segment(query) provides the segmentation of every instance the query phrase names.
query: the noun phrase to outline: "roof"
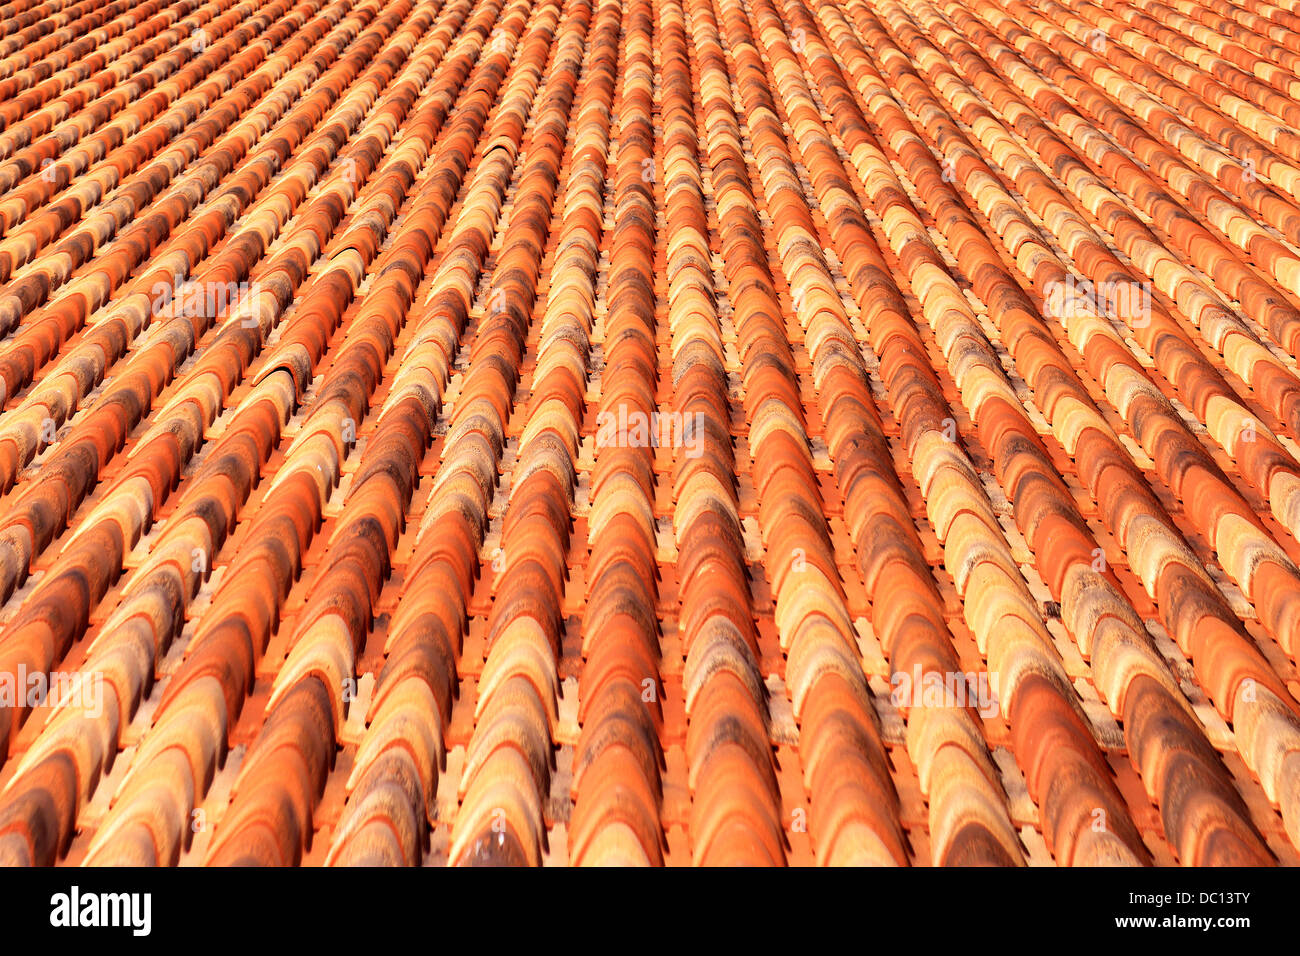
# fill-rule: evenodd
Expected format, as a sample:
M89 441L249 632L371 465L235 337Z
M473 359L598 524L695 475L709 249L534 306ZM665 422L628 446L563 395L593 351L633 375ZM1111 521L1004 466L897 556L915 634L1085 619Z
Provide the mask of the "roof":
M0 731L0 864L88 865L1296 864L1300 856L1300 81L1300 13L1259 0L13 0L0 8Z

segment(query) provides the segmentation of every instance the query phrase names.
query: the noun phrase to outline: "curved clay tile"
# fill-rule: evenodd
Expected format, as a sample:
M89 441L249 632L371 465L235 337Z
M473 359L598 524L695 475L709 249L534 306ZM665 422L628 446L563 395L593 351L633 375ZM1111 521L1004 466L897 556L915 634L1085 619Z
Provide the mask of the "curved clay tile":
M32 664L46 671L63 655L71 639L86 626L87 611L51 615L47 609L67 601L69 584L84 581L90 600L98 600L120 571L122 559L144 529L150 511L162 502L147 500L144 510L128 504L139 492L128 479L119 485L127 513L126 521L114 521L112 509L103 504L90 519L93 532L101 527L95 521L101 514L106 525L96 534L79 533L71 540L26 607L30 607L0 639L0 648L25 642L23 627L52 628L51 638L45 641L45 659ZM66 470L77 479L73 482L44 482L31 488L39 497L34 503L34 512L40 522L42 514L64 522L87 489L85 485L97 472L95 457L105 459L102 450L94 457L87 457L85 443L77 443L75 433L70 443L60 445L56 456L67 462ZM42 523L23 522L35 552L45 547L57 527L48 530L48 518ZM95 408L91 414L130 411L129 406L106 401ZM102 425L83 430L93 440L102 440L107 429ZM70 501L67 505L51 507L51 495L57 502L61 490ZM113 381L116 389L131 382L129 371ZM162 382L157 380L143 394L156 393ZM138 353L132 365L139 365L148 353ZM18 515L29 514L20 498ZM86 561L94 561L87 581ZM164 336L161 343L153 342L152 347L168 344ZM109 450L115 451L121 439L116 440ZM128 428L139 411L124 424ZM359 65L359 60L351 60L352 69ZM93 418L83 424L93 426ZM169 490L169 482L161 491Z
M177 550L181 551L181 560L174 564L165 560L168 549L160 548L156 567L158 586L163 585L171 574L180 574L183 580L197 570L191 561L187 562L184 555L195 553L186 548L185 533L199 531L208 546L195 549L201 554L215 554L215 548L210 547L213 539L228 532L237 512L228 510L231 519L214 526L205 519L213 506L238 509L238 501L231 500L222 495L214 499L201 474L191 490L195 492L187 506L183 498L177 522L169 524L168 532L175 532ZM229 451L223 453L222 446L214 450L207 469L213 480L223 479L229 468L239 468L244 434L260 442L260 438L254 437L266 433L257 427L260 410L267 407L265 403L252 402L243 406L245 416L252 416L247 423L253 428L246 432L236 426L227 432L223 444ZM440 45L436 40L425 55L435 62L445 49L457 23L457 17L462 18L466 11L462 4L443 25ZM236 334L230 336L232 346L238 344L238 339L252 334L254 343L262 337L251 331L242 320L245 312L225 330ZM264 444L260 452L255 452L253 459L244 458L244 475L248 475L247 466L252 465L255 473L258 461L264 460L271 448ZM268 399L279 395L292 400L292 391L286 393L278 387L276 379L264 380L265 389L269 389ZM194 583L184 584L171 592L173 600L185 601L193 593ZM261 423L278 429L278 423L283 420L287 407L268 418L262 418ZM375 68L391 76L400 62L395 60L387 62L381 61ZM241 498L246 496L252 485L245 479L238 482ZM237 375L247 364L247 355L238 360L233 370ZM142 600L146 600L151 591L146 589L142 581L137 592ZM205 354L204 361L217 359L219 351L214 349ZM187 509L191 509L196 521L183 521ZM421 29L428 26L430 17L414 25ZM407 106L412 104L407 90L398 90L406 96ZM205 672L204 667L196 665L194 669L199 675ZM335 181L347 187L347 178L341 177ZM213 367L215 372L222 367L217 362ZM184 705L178 703L176 708L183 709ZM218 645L207 643L216 650ZM186 686L183 679L178 686ZM253 329L259 328L253 322ZM178 397L178 405L183 405Z
M1300 374L1300 13L1262 0L256 0L10 0L0 12L0 667L51 681L46 700L0 688L0 862L12 864L517 865L1295 864L1300 861L1300 715L1289 658L1300 660Z

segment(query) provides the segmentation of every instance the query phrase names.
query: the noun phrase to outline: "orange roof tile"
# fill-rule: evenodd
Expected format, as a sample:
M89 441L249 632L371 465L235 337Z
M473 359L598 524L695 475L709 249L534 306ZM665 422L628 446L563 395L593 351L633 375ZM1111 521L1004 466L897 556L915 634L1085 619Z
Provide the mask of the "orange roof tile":
M0 6L0 703L0 865L1298 864L1300 841L1300 13L1259 0L51 0Z

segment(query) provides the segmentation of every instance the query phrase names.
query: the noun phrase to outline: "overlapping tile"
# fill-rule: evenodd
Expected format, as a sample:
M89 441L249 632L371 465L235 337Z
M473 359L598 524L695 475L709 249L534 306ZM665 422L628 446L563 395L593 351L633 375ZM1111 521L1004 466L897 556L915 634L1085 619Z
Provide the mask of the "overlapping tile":
M0 833L3 864L522 865L1292 865L1300 851L1300 15L1262 0L648 0L17 0L0 9Z

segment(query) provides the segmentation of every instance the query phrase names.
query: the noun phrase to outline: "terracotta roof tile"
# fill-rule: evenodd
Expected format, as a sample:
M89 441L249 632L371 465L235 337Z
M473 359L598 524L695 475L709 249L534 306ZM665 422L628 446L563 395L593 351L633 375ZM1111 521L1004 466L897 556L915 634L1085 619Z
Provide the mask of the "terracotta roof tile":
M1300 15L1256 0L406 0L16 0L0 8L0 834L0 863L177 865L1296 864L1300 847Z

